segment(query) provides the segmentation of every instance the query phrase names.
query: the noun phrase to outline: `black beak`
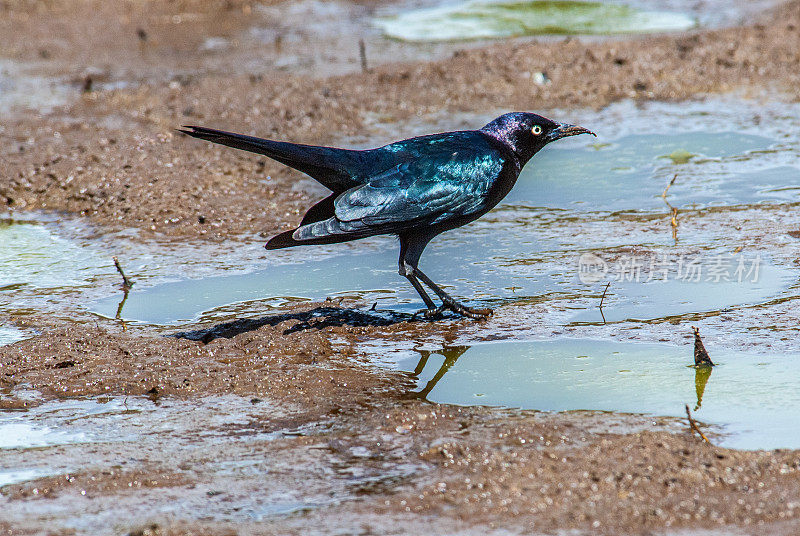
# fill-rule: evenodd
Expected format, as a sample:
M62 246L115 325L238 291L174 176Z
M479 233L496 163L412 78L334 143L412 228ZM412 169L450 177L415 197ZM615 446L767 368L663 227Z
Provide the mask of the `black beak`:
M549 141L554 141L561 138L583 134L590 134L596 137L596 134L585 128L580 126L567 124L561 124L560 126L550 131L549 137Z

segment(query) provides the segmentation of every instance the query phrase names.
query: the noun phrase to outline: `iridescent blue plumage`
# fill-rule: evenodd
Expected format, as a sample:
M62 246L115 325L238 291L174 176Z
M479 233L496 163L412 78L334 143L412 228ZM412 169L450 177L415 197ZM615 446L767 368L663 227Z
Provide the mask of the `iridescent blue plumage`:
M307 174L331 190L331 194L309 209L298 228L273 237L266 245L266 249L277 249L291 246L342 242L380 234L396 234L401 242L399 272L409 280L425 302L429 314L437 314L446 308L478 319L490 314L490 310L473 310L458 303L430 280L418 268L419 257L429 241L442 232L469 223L493 208L512 188L526 162L547 143L563 137L590 132L581 127L557 123L534 114L519 112L502 115L479 130L451 132L411 138L374 149L360 151L273 141L200 127L186 127L182 132L198 138L265 155ZM437 307L422 287L421 280L443 300L442 306Z
M376 158L381 164L368 176L356 176L359 185L340 193L335 199L333 213L325 220L301 226L292 233L292 239L299 242L344 236L350 237L397 233L414 226L428 226L471 215L481 211L491 199L489 193L502 175L503 168L511 157L492 146L496 142L474 131L417 139L414 143L403 142L375 150ZM387 169L380 168L388 163L393 165Z

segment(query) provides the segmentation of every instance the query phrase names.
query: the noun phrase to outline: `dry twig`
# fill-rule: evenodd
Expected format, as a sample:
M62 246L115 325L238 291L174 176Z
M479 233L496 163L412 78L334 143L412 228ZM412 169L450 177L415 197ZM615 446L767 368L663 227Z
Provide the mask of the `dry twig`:
M610 280L606 285L600 301L599 308L602 309L604 300L608 289L610 285Z
M123 270L116 256L112 257L115 266L117 270L123 279L123 290L127 292L127 291L131 289L134 283L128 279Z
M363 39L359 39L359 53L361 65L362 72L368 72L368 68L365 43Z
M605 286L603 294L602 294L599 306L599 310L604 323L605 325L606 321L603 311L603 303L608 289L610 285L610 280Z
M678 175L676 174L675 174L661 195L662 198L666 199L667 192L674 183L676 180Z
M667 201L666 196L668 191L673 184L676 180L678 175L675 174L661 195L662 198L671 211L671 219L672 235L675 242L677 244L678 213L678 209L674 207Z
M703 432L701 431L696 422L691 415L690 410L688 404L686 404L685 407L686 412L689 424L691 429L699 434L702 439L707 443L710 444L710 442Z

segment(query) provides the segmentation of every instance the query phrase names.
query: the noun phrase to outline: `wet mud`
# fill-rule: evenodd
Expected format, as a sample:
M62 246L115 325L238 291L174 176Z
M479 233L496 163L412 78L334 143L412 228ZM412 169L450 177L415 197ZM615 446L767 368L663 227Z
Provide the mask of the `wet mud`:
M781 145L787 127L753 129L797 105L800 76L800 3L782 3L738 26L646 37L517 39L493 43L414 45L386 41L373 29L355 30L379 9L373 2L291 4L187 1L176 2L10 2L0 3L0 52L9 74L0 130L0 240L27 241L32 258L2 273L15 283L0 282L0 404L0 532L11 534L137 534L550 533L572 529L585 534L732 533L787 534L800 527L800 455L797 450L736 450L718 446L731 431L695 415L713 445L705 444L680 417L589 411L550 412L435 401L439 392L402 360L447 348L501 339L597 338L625 343L660 342L686 348L686 365L692 360L690 324L699 322L713 359L726 348L777 354L793 350L797 334L797 200L784 174L760 176L769 188L724 190L703 198L702 184L678 180L672 192L680 223L674 236L659 194L672 176L672 165L702 166L693 155L669 148L663 169L643 164L660 186L633 212L583 190L586 201L610 204L597 214L572 205L526 206L523 202L488 215L498 229L541 226L540 245L497 264L513 275L529 265L537 282L516 298L517 288L484 288L471 297L496 307L496 315L483 324L451 317L435 323L413 317L415 301L393 291L297 296L194 310L195 316L136 322L90 305L122 297L111 256L127 251L137 264L122 263L143 294L171 281L252 272L259 262L292 263L295 258L266 259L259 242L299 222L303 210L324 192L310 180L269 160L176 136L180 124L199 124L299 142L364 147L434 130L472 127L508 108L586 114L624 100L599 120L624 138L626 109L729 92L770 102L769 112L744 111L736 134L744 148L705 156L719 161L709 180L747 163L749 151L774 151L769 169L795 166L796 139ZM560 235L601 237L596 247L609 263L632 252L648 258L674 246L679 253L761 252L774 277L745 300L734 291L713 293L706 307L632 318L623 285L610 289L607 320L593 313L604 289L589 294L564 277L534 270L538 263L574 265L576 256L592 249L578 240L556 242ZM663 123L680 131L714 126L700 110L693 120L672 115ZM47 249L64 248L66 263L53 270ZM303 34L292 21L328 19ZM361 71L358 37L366 41L368 69ZM445 371L438 390L468 369ZM440 251L463 249L461 234ZM341 28L341 13L355 14ZM81 225L58 226L76 217Z

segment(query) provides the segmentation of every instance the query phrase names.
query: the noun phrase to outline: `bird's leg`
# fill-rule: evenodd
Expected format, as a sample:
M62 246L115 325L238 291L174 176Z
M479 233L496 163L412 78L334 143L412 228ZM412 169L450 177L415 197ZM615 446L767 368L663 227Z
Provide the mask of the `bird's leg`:
M407 275L406 277L418 293L423 300L427 309L427 310L423 312L427 313L437 309L436 305L427 293L424 288L420 283L415 276L411 275Z
M438 286L419 269L406 264L405 269L412 277L417 278L427 285L443 302L442 306L432 310L429 305L429 313L440 313L444 308L449 309L454 312L475 319L484 319L493 314L492 309L474 309L466 306L460 303Z
M418 314L423 314L429 318L439 314L443 311L441 307L437 307L424 288L417 279L414 273L414 269L406 263L401 264L400 274L407 278L408 280L421 297L427 309L418 311L414 316Z

